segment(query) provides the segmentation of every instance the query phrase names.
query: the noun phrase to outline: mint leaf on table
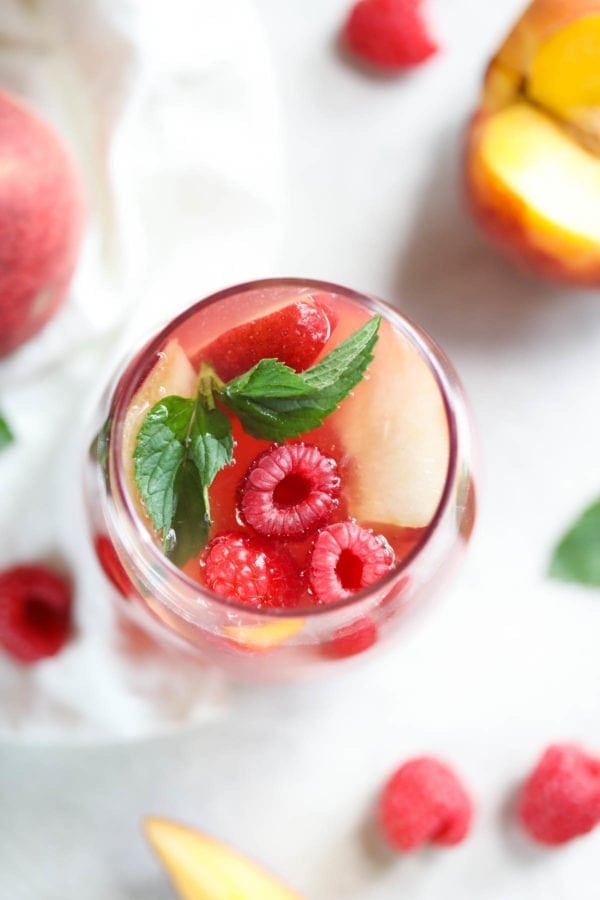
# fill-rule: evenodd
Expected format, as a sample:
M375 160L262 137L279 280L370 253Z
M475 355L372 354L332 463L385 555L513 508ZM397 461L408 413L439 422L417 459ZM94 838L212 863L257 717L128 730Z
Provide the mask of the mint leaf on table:
M586 509L563 536L554 551L548 571L550 577L564 581L573 582L600 587L600 501L597 501Z
M4 449L14 441L14 436L5 418L0 414L0 450Z
M373 356L372 351L377 339L380 317L372 318L313 367L298 373L274 359L262 360L248 372L226 384L218 396L229 409L236 414L245 430L254 437L277 441L298 436L319 426L360 381Z
M233 449L231 426L227 416L219 410L206 408L202 397L193 400L170 395L153 406L145 418L137 437L134 455L136 481L146 508L156 529L162 533L164 550L174 558L181 559L183 552L187 553L186 559L203 546L210 526L210 513L208 489L216 473L231 460Z

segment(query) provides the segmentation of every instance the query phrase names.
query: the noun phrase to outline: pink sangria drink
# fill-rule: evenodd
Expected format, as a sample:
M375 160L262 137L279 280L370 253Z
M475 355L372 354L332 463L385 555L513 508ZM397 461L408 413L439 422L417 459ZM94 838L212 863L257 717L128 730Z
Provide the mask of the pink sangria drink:
M386 304L332 284L281 278L234 287L199 302L166 326L126 367L100 416L104 423L94 444L87 473L87 494L97 556L124 608L162 635L241 675L284 677L366 651L394 632L410 608L439 585L469 537L475 515L467 420L461 388L449 363L430 339Z

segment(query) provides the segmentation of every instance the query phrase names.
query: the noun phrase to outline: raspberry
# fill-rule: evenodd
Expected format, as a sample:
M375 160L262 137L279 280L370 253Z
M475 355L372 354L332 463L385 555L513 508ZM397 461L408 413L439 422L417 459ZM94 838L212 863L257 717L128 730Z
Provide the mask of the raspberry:
M331 303L320 302L318 293L315 297L309 295L279 310L231 329L208 346L201 354L203 360L212 363L221 379L227 381L244 373L264 358L276 358L298 372L312 365L328 340L338 317L331 314Z
M331 639L324 644L322 649L325 656L336 659L350 657L364 652L376 643L378 634L376 624L368 618L363 618L337 630Z
M282 445L275 445L257 457L250 466L241 484L240 491L240 514L245 523L262 535L294 539L301 539L326 523L337 506L340 483L335 460L323 455L317 447L300 442Z
M521 824L532 839L548 845L559 845L588 832L600 822L600 759L592 758L576 746L567 744L548 747L525 783L520 794L518 813Z
M328 603L343 599L355 592L375 583L390 571L394 564L394 553L384 537L360 526L352 520L348 520L330 525L321 531L316 538L310 561L309 576L311 589L319 602Z
M209 589L226 598L257 608L273 608L293 606L298 598L300 587L300 574L294 561L285 550L274 546L262 538L240 532L227 532L214 538L207 546L202 557L201 564L204 570L204 580Z
M123 598L128 599L136 592L130 579L121 562L111 541L106 535L99 534L94 537L94 546L99 563L105 575Z
M438 48L429 35L419 9L419 0L360 0L352 9L344 27L343 32L347 46L355 55L380 68L391 71L400 70L420 64L436 52Z
M428 842L449 846L460 843L466 836L469 830L473 813L471 800L465 789L453 771L440 761L432 757L423 756L412 759L401 766L387 782L379 801L378 818L381 829L392 847L400 852L413 850Z
M58 653L69 638L71 631L72 594L70 586L65 578L41 565L20 565L0 572L0 646L15 659L23 663L32 663Z

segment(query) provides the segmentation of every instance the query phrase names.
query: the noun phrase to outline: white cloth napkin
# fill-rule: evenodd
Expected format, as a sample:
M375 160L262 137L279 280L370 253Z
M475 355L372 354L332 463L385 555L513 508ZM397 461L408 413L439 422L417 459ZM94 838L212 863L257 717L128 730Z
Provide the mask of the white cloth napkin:
M0 365L0 406L16 436L16 443L0 455L0 566L55 557L70 566L76 586L77 637L58 657L25 669L0 655L0 736L21 740L137 737L195 721L220 709L223 695L220 677L194 664L179 663L150 649L137 656L115 620L85 536L81 503L81 464L86 420L99 392L117 361L152 329L197 298L225 285L270 273L279 241L282 183L277 106L264 34L248 0L49 0L0 0L0 85L25 97L56 125L72 146L84 177L88 201L88 226L82 255L68 303L43 332Z

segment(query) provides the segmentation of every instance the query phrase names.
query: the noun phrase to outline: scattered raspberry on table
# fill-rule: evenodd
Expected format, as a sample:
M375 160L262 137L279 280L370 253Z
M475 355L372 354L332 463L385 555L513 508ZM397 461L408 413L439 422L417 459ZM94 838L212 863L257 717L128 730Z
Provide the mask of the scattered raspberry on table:
M429 34L422 13L420 0L361 0L352 7L342 32L344 42L352 53L363 60L377 67L390 72L403 70L421 64L438 51L438 47Z
M388 781L379 800L378 815L379 824L389 844L397 851L412 851L427 843L451 846L459 843L468 835L473 815L472 802L466 790L457 776L447 765L433 757L424 756L411 759L398 768Z
M0 572L0 648L17 661L28 664L56 655L70 638L72 630L72 589L66 578L44 565L17 565Z
M548 747L525 782L520 795L518 813L522 827L533 840L548 845L560 845L589 832L600 822L600 759L590 756L577 746L568 744L557 744Z

